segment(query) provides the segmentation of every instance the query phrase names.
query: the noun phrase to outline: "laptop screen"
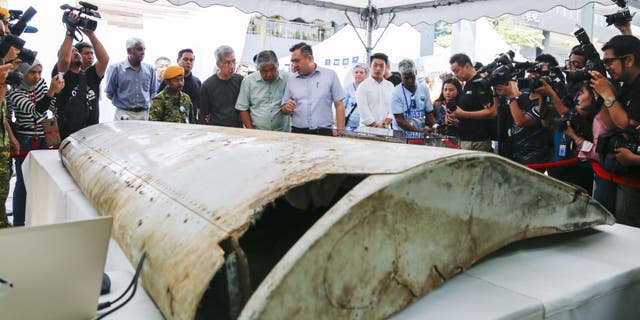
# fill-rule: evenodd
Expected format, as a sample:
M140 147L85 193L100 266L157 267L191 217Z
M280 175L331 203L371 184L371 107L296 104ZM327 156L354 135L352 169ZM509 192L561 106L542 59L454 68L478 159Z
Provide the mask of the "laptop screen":
M87 319L95 316L106 257L112 222L112 217L100 217L95 219L31 227L27 227L0 229L0 293L0 319Z

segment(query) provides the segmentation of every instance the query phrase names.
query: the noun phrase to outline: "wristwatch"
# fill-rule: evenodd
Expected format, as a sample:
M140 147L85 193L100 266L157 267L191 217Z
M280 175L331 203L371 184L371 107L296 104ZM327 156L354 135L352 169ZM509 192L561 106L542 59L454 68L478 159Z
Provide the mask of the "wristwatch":
M616 99L614 96L613 98L605 99L603 101L603 105L607 108L611 108L616 101Z

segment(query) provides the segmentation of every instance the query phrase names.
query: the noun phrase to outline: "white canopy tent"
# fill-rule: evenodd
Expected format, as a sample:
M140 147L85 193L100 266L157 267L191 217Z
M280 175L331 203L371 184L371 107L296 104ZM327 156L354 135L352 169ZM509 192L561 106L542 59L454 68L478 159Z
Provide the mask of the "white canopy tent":
M346 23L360 15L372 12L381 15L395 14L394 23L399 25L405 23L413 25L424 23L432 24L438 21L445 21L451 23L464 19L473 20L483 17L495 17L505 14L520 14L532 10L543 12L557 6L573 9L581 8L590 3L599 3L605 5L614 4L609 0L539 0L533 1L523 0L391 0L167 0L176 5L182 5L187 3L194 2L203 7L215 5L233 6L245 12L259 12L267 16L278 15L288 19L301 18L308 21L319 19L327 21L333 21L339 24ZM640 5L640 0L628 0L628 4L636 7ZM158 0L145 0L152 3Z
M327 21L333 21L339 24L348 22L355 27L354 21L360 21L360 26L366 29L366 40L362 41L369 55L376 42L372 38L374 29L391 23L399 25L406 23L413 25L424 23L432 24L438 21L443 21L451 23L461 20L475 20L481 17L497 17L504 14L520 14L532 10L543 12L555 7L560 6L570 9L578 9L592 3L598 3L604 5L612 5L612 0L538 0L534 1L522 0L429 0L425 1L417 0L166 0L173 4L180 5L192 2L204 7L215 5L233 6L245 12L258 12L267 16L279 15L287 19L301 18L308 21L319 19ZM629 6L640 7L640 0L628 0ZM144 0L152 3L158 0Z

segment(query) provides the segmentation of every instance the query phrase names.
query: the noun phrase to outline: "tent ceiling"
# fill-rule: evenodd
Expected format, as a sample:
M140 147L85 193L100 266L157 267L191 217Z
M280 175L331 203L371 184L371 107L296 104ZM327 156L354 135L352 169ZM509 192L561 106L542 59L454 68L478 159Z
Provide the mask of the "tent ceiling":
M438 21L455 22L463 19L474 20L483 17L495 17L505 14L521 14L527 11L534 10L542 12L547 11L555 7L560 6L570 9L577 9L591 3L597 3L605 5L612 5L613 1L607 0L538 0L534 1L524 0L430 0L426 1L414 0L372 0L372 5L382 14L395 13L394 24L408 23L414 25L424 22L432 24ZM216 0L166 0L173 4L180 5L193 2L203 7L214 5L233 6L244 12L258 12L267 16L279 15L287 19L301 18L307 21L318 19L326 21L333 21L339 24L348 22L344 12L349 12L351 19L358 20L358 15L366 11L369 0ZM638 7L638 0L630 0L628 4ZM159 0L144 0L150 2L155 2Z

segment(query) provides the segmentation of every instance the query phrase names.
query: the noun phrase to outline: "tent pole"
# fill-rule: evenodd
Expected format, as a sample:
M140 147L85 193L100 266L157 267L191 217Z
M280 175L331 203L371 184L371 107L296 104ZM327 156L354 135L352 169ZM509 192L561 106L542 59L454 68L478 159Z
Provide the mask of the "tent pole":
M372 53L372 38L374 26L374 9L371 0L369 0L368 3L368 10L366 30L367 36L367 41L365 49L366 49L366 62L368 63L369 60Z

